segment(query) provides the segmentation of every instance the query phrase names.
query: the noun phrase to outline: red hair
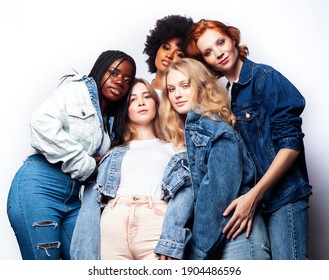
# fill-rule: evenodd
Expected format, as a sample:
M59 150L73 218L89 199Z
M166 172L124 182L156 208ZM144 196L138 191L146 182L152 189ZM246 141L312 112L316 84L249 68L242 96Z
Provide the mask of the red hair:
M205 63L202 55L196 44L199 39L203 34L206 30L211 29L215 30L227 36L235 42L235 46L239 52L239 56L242 60L248 56L249 52L248 47L244 45L240 45L241 38L239 29L235 27L227 25L223 23L218 21L201 19L201 20L193 24L191 28L187 37L186 44L186 48L185 52L188 57L193 58Z

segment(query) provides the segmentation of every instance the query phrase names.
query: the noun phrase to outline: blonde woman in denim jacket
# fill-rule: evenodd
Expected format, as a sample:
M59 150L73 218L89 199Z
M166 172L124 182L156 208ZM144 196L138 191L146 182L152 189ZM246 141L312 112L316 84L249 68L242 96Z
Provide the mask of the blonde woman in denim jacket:
M97 180L85 189L83 196L81 209L79 213L71 244L71 259L119 259L123 260L142 259L158 259L160 254L169 259L178 259L183 257L185 246L190 237L190 232L186 225L192 210L193 194L185 149L174 148L173 144L165 141L160 127L158 110L159 98L156 92L149 83L142 79L137 78L131 92L125 131L125 144L113 148L100 162ZM174 216L176 227L167 228L162 226L163 217L178 205L182 205L183 214ZM181 199L187 196L177 195L181 193L189 193L188 198L192 198L189 204ZM158 242L166 245L159 247Z
M27 159L16 174L11 186L8 198L8 216L15 233L23 259L47 260L70 259L69 252L71 239L76 219L80 206L79 192L81 185L86 183L97 175L97 162L108 150L111 144L122 141L122 122L120 118L125 111L127 94L135 77L136 67L134 60L128 55L121 51L111 50L102 53L96 61L89 75L76 75L68 82L59 86L54 92L33 114L30 122L33 152Z
M229 94L220 84L217 79L201 62L186 58L171 65L165 77L165 85L162 96L161 113L164 117L167 137L172 139L175 144L186 144L189 165L194 193L194 202L193 219L191 225L192 237L185 251L186 259L270 259L270 248L265 224L260 214L256 212L253 221L254 225L250 233L242 234L234 239L227 239L223 231L230 217L223 215L225 210L232 201L252 188L255 182L255 167L240 136L234 128L236 119L229 108Z
M228 237L235 237L242 232L245 228L249 231L252 226L252 217L256 208L262 212L267 225L272 249L272 259L308 259L308 220L309 198L312 192L308 177L303 140L302 123L301 115L305 106L305 99L291 82L278 71L271 66L254 62L246 58L249 53L248 47L240 44L240 32L238 28L214 20L201 20L194 24L190 31L187 44L187 55L200 60L215 72L218 77L225 76L229 82L227 86L231 93L231 108L237 119L237 128L244 140L257 168L257 181L255 187L245 195L232 202L224 214L234 212L233 216L225 229Z

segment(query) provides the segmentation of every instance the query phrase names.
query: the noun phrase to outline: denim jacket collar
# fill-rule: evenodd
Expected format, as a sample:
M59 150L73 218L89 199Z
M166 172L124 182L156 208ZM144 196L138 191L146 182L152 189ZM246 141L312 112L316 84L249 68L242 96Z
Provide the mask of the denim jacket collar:
M83 75L79 80L83 81L85 84L87 86L91 101L95 108L102 130L103 132L104 130L104 124L102 115L101 111L99 95L96 83L92 77L89 77L85 75ZM109 130L112 134L110 136L112 140L114 137L113 132L114 134L113 129L114 118L113 116L108 119ZM101 145L95 153L96 155L101 148ZM102 136L102 142L104 138L104 132Z
M245 58L243 62L243 63L240 74L239 79L237 83L243 85L247 84L252 80L253 72L253 64L249 59Z

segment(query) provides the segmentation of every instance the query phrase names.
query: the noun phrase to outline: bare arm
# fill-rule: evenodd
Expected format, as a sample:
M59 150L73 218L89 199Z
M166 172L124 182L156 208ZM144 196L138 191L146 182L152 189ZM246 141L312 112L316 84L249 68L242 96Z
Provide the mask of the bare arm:
M234 200L226 209L222 215L226 216L233 211L235 212L225 227L222 233L227 233L227 238L235 238L247 228L246 236L249 237L252 227L252 222L255 211L258 204L266 192L278 182L287 171L299 155L299 152L291 149L284 148L279 151L269 168L259 182L247 193Z

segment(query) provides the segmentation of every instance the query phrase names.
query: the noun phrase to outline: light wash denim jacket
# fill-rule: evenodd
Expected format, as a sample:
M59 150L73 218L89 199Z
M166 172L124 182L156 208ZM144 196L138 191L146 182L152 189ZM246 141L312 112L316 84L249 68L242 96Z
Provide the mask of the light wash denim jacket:
M301 152L298 157L286 174L263 198L259 206L259 210L263 212L271 212L276 210L287 203L309 196L311 193L306 165L303 141L304 135L301 128L302 120L300 116L304 109L305 105L305 99L290 81L277 71L268 65L254 63L246 58L243 64L238 82L233 83L231 91L231 108L237 119L237 128L245 142L249 152L254 160L257 170L257 180L261 179L267 170L280 149L287 148Z
M50 163L54 163L63 162L61 170L65 173L70 173L72 178L80 181L84 181L91 175L95 168L96 164L92 156L96 154L100 148L104 135L103 123L100 110L97 87L95 82L92 78L81 75L76 75L70 81L54 90L53 94L37 109L33 112L30 123L31 135L32 140L31 144L34 149L34 153L38 153L43 154ZM113 119L109 119L109 125L112 130Z
M77 260L98 260L100 257L100 221L101 209L106 203L108 198L115 198L119 186L121 165L123 157L130 145L114 147L101 161L99 165L97 181L92 185L86 187L83 195L81 207L78 216L71 243L71 258ZM187 163L187 156L186 152L179 152L172 157L165 170L162 182L162 196L161 198L169 202L164 219L163 231L156 249L155 253L171 256L175 258L182 258L184 253L184 248L190 237L190 232L186 225L192 213L193 201L193 192L191 182L190 174Z
M202 116L191 110L187 116L185 128L185 138L192 181L194 192L194 216L192 228L192 237L187 249L186 254L187 259L208 259L215 258L218 249L224 242L226 238L222 231L232 215L224 217L223 215L224 211L232 201L242 194L248 192L255 182L256 176L256 172L254 164L248 154L242 139L234 128L227 123L218 115L211 115L214 120L206 116Z

